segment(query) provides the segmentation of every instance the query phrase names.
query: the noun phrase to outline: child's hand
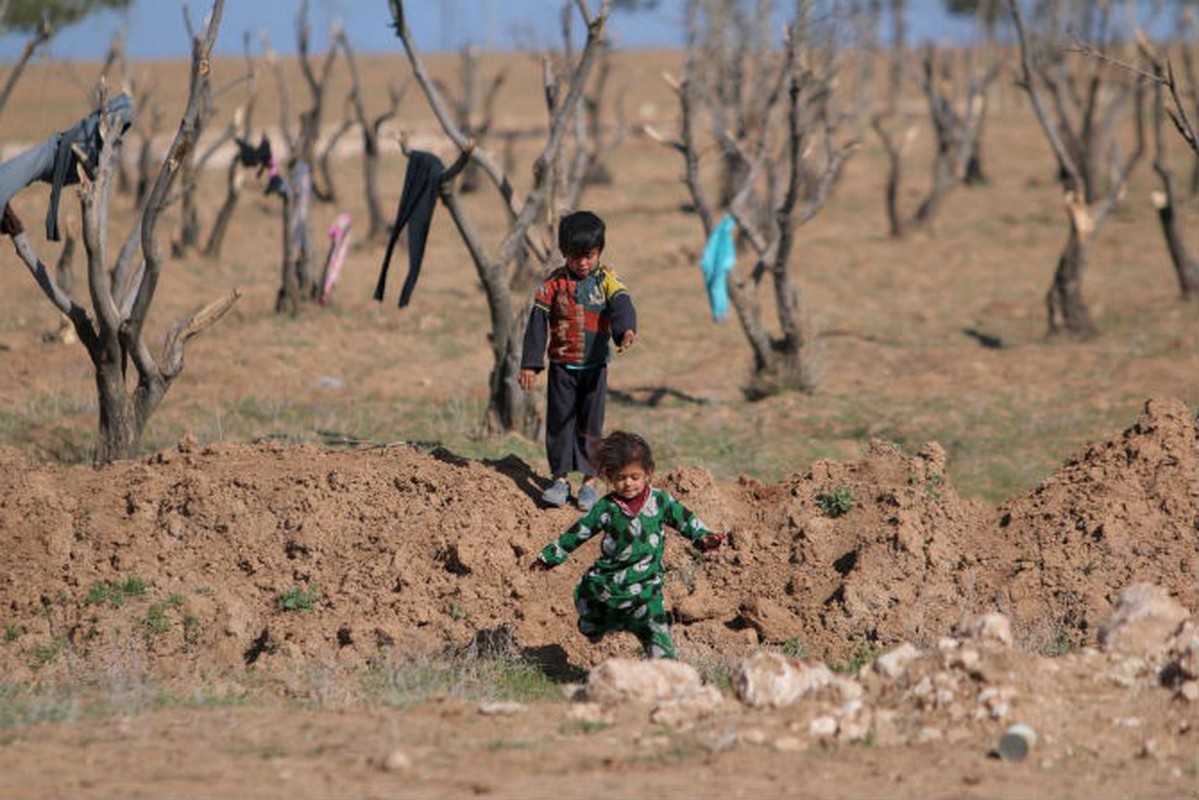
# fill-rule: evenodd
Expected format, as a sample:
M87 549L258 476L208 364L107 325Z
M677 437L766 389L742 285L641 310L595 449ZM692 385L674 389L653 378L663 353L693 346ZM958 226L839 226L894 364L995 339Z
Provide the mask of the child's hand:
M550 565L539 558L537 558L532 563L529 568L532 572L543 572L548 571L552 568Z
M529 392L536 384L538 374L536 370L524 368L519 371L519 383L522 389Z
M618 352L623 352L631 347L636 342L638 337L636 330L630 329L624 332L618 347Z
M697 548L705 552L711 551L719 548L725 539L725 535L720 533L709 533L696 542Z

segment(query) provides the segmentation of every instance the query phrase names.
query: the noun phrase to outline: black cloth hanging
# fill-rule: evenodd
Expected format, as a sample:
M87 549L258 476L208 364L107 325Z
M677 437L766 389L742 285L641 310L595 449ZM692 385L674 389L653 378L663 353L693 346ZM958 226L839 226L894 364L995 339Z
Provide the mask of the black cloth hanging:
M0 165L0 211L17 192L36 180L50 183L52 188L46 218L46 237L52 241L60 241L57 212L62 186L78 183L79 179L76 167L79 161L71 146L78 145L88 157L87 167L95 169L102 145L99 128L101 109L97 109L68 129L54 134L42 143ZM116 117L117 136L121 134L133 123L133 102L127 94L123 93L111 98L106 107L107 113Z
M409 156L405 180L374 295L374 300L383 301L387 273L394 248L403 226L408 225L409 270L404 282L398 304L401 309L408 305L418 280L431 222L440 187L441 178L445 168L439 158L430 152L412 151Z
M264 133L257 146L251 144L244 140L234 137L238 150L238 160L245 167L257 167L258 176L271 165L272 155L270 142Z

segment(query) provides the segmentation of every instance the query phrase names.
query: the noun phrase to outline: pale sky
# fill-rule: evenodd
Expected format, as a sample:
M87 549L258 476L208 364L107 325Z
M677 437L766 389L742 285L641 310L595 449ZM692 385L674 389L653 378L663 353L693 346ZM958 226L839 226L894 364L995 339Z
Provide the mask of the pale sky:
M416 42L424 51L455 50L467 43L487 49L510 49L526 46L558 46L560 37L558 19L563 0L407 0L405 6ZM182 16L187 6L197 27L212 6L208 0L134 0L128 15L127 50L133 59L183 59L190 52ZM331 21L340 20L356 50L363 52L399 51L400 46L391 29L388 0L309 0L314 52L324 51ZM295 19L300 0L226 0L217 47L217 55L240 55L244 33L249 30L256 43L259 32L268 31L275 49L282 53L295 52ZM615 12L608 28L618 48L675 47L682 46L681 0L661 0L658 9L650 12ZM112 34L120 26L123 15L105 12L59 32L45 57L74 60L102 59ZM946 16L942 0L909 0L909 42L936 41L970 42L976 32L971 22ZM13 61L24 44L24 35L0 36L0 63ZM591 0L590 8L598 8L598 0Z

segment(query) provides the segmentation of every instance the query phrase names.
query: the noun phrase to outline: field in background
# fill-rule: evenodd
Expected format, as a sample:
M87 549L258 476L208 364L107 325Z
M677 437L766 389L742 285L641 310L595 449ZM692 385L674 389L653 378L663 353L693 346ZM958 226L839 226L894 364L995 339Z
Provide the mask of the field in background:
M614 79L630 134L609 160L616 182L588 190L583 201L610 224L606 259L629 283L640 313L643 340L612 364L608 427L641 430L657 447L662 467L705 466L721 478L746 473L768 481L806 469L817 458L855 458L871 438L889 439L913 450L928 439L943 443L958 491L997 502L1034 484L1077 448L1127 426L1146 397L1168 394L1195 406L1199 400L1196 306L1181 303L1149 197L1157 180L1143 163L1117 217L1103 232L1083 284L1102 333L1095 341L1047 340L1044 300L1067 225L1047 148L1011 78L1000 81L983 147L989 185L954 190L934 232L895 242L886 236L883 200L885 156L870 130L844 130L862 141L826 211L800 232L793 262L816 339L818 391L747 403L741 395L750 353L736 320L712 322L696 261L703 244L699 222L685 213L680 158L636 131L643 122L671 131L675 110L660 71L678 68L676 53L618 54ZM541 444L517 437L477 438L490 362L485 304L471 263L446 213L438 211L415 301L404 311L394 307L407 259L400 251L384 303L371 300L384 243L365 243L360 159L350 153L336 163L339 204L315 205L312 226L323 258L325 228L342 207L355 216L355 243L330 307L308 309L296 320L272 313L279 276L279 207L249 186L219 262L193 254L168 264L150 322L159 330L234 285L245 293L231 314L189 346L186 368L146 430L145 451L166 447L188 432L203 442L274 438L318 443L436 441L468 457L515 453L543 471ZM87 461L96 422L95 393L83 348L43 341L57 326L56 314L14 254L0 279L0 441L43 460ZM87 112L84 88L96 65L37 65L24 77L3 116L3 145L10 154ZM501 131L541 125L539 64L524 56L490 56L482 71L509 70L494 126ZM405 164L393 136L400 129L420 145L450 156L413 85L388 139L381 180L387 213L395 208ZM900 109L920 131L907 163L905 203L915 203L926 185L931 140L923 108L914 94ZM134 73L154 82L171 132L186 73L182 62L135 66ZM386 84L406 80L407 63L400 56L364 58L368 111L381 109ZM52 264L58 249L36 239L49 191L40 185L20 193L14 204L27 221L42 259ZM489 245L497 243L502 219L493 194L486 190L466 200ZM278 128L278 96L272 72L260 69L256 127ZM223 194L223 168L204 175L200 208L204 236ZM220 95L212 131L223 125L245 94L236 84ZM326 124L338 123L345 84L339 76L328 91ZM306 90L293 63L288 65L293 110L307 107ZM518 141L518 187L539 142L534 138ZM241 75L241 61L217 64L216 85L225 86ZM129 199L116 198L114 241L127 230ZM457 60L439 57L433 67L453 86ZM985 348L967 330L1000 338L1003 348ZM1183 231L1195 230L1196 203L1186 201ZM77 225L77 203L68 189L62 211ZM158 229L172 236L178 220L168 212ZM1187 160L1180 141L1173 149L1180 173Z

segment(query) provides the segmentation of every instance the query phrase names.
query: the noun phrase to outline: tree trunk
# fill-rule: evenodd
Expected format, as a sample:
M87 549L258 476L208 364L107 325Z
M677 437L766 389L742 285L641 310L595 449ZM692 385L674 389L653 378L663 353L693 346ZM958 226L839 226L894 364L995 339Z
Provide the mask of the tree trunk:
M98 437L93 462L97 467L116 460L136 457L141 441L141 426L138 422L132 397L126 393L124 375L121 364L97 360L95 373L99 403L99 424Z
M388 222L382 211L378 186L378 163L379 157L377 143L370 141L365 145L363 160L365 191L369 221L369 225L367 237L368 241L372 241L387 234L389 230Z
M240 193L237 172L240 169L236 155L229 167L227 179L227 192L226 197L217 215L204 250L204 256L211 258L219 258L228 225L238 204Z
M1088 339L1097 334L1097 329L1082 295L1081 283L1084 270L1089 259L1090 245L1080 234L1076 227L1072 227L1069 239L1058 261L1053 282L1046 296L1049 320L1049 335L1063 333Z
M290 190L285 188L282 200L282 268L281 283L276 302L276 313L286 313L294 317L299 313L300 291L293 250L292 235L292 205L290 201Z
M1167 191L1154 196L1158 216L1177 277L1182 298L1187 299L1199 293L1199 263L1191 258L1179 231L1171 198L1173 192L1169 190L1169 184L1167 181Z
M519 382L519 375L525 329L527 324L527 314L518 314L507 325L508 334L500 347L495 349L496 360L489 378L490 396L484 423L489 433L516 431L528 438L535 440L541 436L543 421L535 400L535 393L521 389Z

